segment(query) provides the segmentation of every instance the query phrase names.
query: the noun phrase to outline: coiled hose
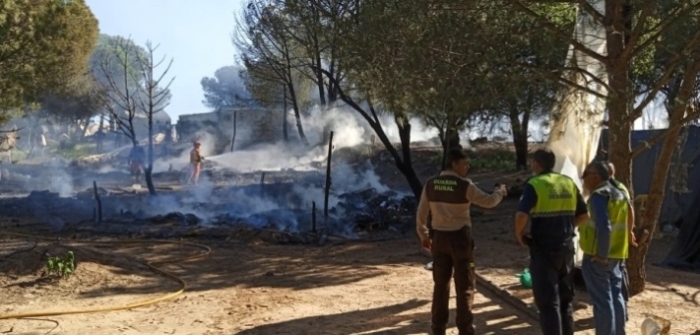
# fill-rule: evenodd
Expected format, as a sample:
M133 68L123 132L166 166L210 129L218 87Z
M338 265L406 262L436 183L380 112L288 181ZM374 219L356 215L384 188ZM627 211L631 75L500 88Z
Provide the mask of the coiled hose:
M178 241L152 240L103 241L69 241L46 237L22 233L6 232L0 232L0 235L21 238L28 238L45 241L61 242L66 245L85 244L132 244L137 243L160 244L171 244L195 247L201 249L201 252L180 258L161 261L145 262L146 266L155 273L160 274L177 282L181 286L177 291L155 298L125 305L109 307L56 311L34 312L4 315L0 315L0 320L7 319L14 319L34 317L41 317L62 315L81 314L104 312L123 310L150 305L159 302L170 299L182 294L187 287L187 283L181 278L174 274L170 273L155 266L156 264L160 264L180 262L207 257L211 251L210 247L202 244Z

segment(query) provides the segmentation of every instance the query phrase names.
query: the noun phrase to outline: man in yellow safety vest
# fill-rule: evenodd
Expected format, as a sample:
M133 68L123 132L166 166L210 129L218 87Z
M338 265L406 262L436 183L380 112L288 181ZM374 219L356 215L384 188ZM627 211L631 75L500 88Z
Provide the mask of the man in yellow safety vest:
M615 179L615 167L611 161L606 163L610 173L610 180L611 184L620 190L626 195L630 202L630 208L633 208L630 193L626 186L618 180ZM634 233L635 221L634 210L629 210L627 220L629 236L629 242L633 247L637 247L636 238ZM621 269L623 277L622 287L622 291L625 302L627 304L629 297L629 278L625 263L626 262L621 262ZM625 319L628 320L628 314Z
M539 149L533 153L531 168L535 175L526 181L515 218L515 237L521 245L530 248L530 264L529 269L532 279L533 291L535 303L539 311L540 325L544 335L574 335L573 308L574 289L573 278L575 247L573 240L576 225L586 221L588 217L586 205L574 181L565 175L553 172L556 158L550 149ZM528 219L530 219L530 231L526 234Z
M580 247L584 254L582 265L582 271L586 286L594 307L594 315L595 331L597 335L608 334L625 335L626 306L623 294L623 273L622 264L628 256L629 242L628 213L632 209L627 194L615 186L610 181L611 175L608 163L600 161L595 161L587 166L582 177L584 185L591 193L588 202L590 219L579 227Z

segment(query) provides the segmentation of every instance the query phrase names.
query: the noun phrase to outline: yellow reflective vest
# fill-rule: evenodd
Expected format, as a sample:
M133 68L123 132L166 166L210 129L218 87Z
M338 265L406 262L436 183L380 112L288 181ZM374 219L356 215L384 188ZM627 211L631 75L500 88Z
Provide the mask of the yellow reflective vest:
M609 221L611 226L610 242L608 254L608 258L617 259L626 259L628 255L629 234L627 224L627 219L629 207L629 201L626 194L609 183L606 182L591 193L591 196L596 193L605 196L608 200L608 204L607 208ZM579 241L581 249L586 255L598 255L598 247L595 223L595 214L592 210L591 202L589 197L588 206L590 219L579 227Z
M631 199L630 194L630 193L627 187L619 181L614 179L611 179L611 183L617 188L623 192L628 199Z
M530 217L535 218L565 216L574 216L576 210L578 189L573 180L566 176L555 173L545 173L530 178L527 183L533 187L537 194L537 202L534 208L530 212Z

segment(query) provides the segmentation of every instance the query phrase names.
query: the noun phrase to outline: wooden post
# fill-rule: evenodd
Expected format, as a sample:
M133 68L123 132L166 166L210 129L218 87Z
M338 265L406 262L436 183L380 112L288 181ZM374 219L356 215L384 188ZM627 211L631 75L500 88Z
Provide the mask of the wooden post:
M265 176L265 172L263 172L261 178L260 184L261 192L261 196L264 196L264 184Z
M102 222L102 205L96 182L97 181L93 181L94 195L97 206L96 211L97 211L96 220L98 223Z
M327 165L326 174L326 180L324 200L324 216L327 217L328 215L328 209L329 193L331 185L331 163L333 144L333 136L334 132L332 130L329 137Z
M312 203L312 232L316 233L316 204L314 200Z

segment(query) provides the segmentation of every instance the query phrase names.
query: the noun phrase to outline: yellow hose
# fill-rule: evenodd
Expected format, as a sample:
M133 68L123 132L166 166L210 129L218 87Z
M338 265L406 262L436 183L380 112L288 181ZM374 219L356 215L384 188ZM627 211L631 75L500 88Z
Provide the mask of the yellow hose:
M183 279L173 274L155 267L154 264L159 264L179 262L200 258L207 256L211 250L208 246L201 244L189 242L156 240L138 240L116 241L68 241L62 240L61 242L68 244L88 243L93 244L123 244L130 243L171 244L191 246L199 248L203 250L203 252L182 258L168 260L162 261L144 262L152 271L161 274L178 282L180 286L179 290L160 297L125 305L112 307L83 309L63 311L57 311L35 312L5 315L0 315L0 320L7 319L14 319L32 317L41 317L61 315L80 314L104 312L130 309L149 305L176 297L185 291L187 284ZM21 233L4 232L0 232L1 235L30 238L47 241L59 241L58 239Z

